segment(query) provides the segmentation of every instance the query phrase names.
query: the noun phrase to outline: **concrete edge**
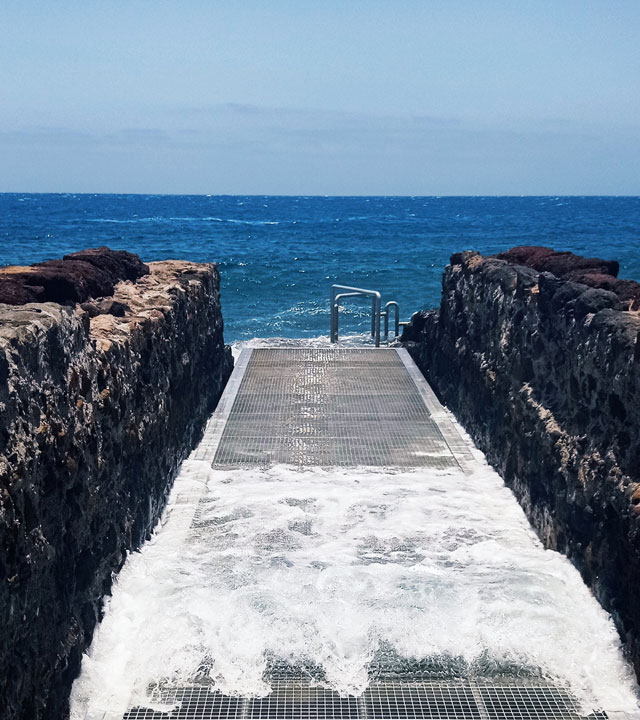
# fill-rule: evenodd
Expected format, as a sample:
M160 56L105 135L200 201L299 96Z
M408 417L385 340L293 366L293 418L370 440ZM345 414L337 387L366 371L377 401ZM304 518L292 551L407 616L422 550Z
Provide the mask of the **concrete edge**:
M216 408L207 423L203 437L192 457L193 460L205 461L212 464L226 424L247 368L250 359L253 352L253 348L245 348L241 352Z
M433 390L405 348L395 348L395 349L403 364L417 388L431 416L436 423L446 443L459 466L465 474L470 474L475 460L473 453L469 445L460 434L453 423L449 413L442 405L436 396Z

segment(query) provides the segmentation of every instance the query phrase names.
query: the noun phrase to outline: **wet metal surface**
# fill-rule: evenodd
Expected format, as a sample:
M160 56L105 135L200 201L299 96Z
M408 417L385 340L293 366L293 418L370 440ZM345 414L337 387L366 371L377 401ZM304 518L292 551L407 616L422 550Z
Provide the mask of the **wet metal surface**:
M214 466L227 467L281 463L302 466L371 466L448 468L459 464L447 441L398 352L392 349L346 349L288 348L253 350L215 454Z
M155 690L152 698L157 707L136 707L125 713L124 720L400 720L579 720L581 713L575 701L564 690L542 684L491 684L474 681L373 681L361 696L342 695L304 680L274 680L270 695L260 698L245 698L224 695L206 686L173 687ZM591 720L605 720L604 712L590 715Z

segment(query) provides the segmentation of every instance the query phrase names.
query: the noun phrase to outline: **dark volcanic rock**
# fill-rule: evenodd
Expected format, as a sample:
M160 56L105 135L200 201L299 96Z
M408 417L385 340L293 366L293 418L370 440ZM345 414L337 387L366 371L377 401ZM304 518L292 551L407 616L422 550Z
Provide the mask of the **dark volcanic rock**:
M20 305L29 302L54 302L62 304L70 304L86 302L91 298L98 298L112 295L115 284L122 280L135 281L149 272L149 268L136 255L123 251L113 251L105 247L87 250L65 256L63 260L51 260L25 267L9 267L0 269L0 301L13 305Z
M417 312L402 337L421 370L515 493L546 546L567 553L613 618L640 677L640 604L636 596L640 581L640 408L640 314L628 311L630 297L637 298L635 284L616 280L617 264L559 258L546 248L517 248L496 258L485 258L474 252L456 253L444 273L440 311ZM559 277L579 277L585 283Z
M96 248L88 249L65 255L62 259L87 262L102 271L108 274L113 282L123 279L135 281L139 278L149 274L149 266L142 262L137 255L124 251L115 251L103 246Z
M24 277L26 282L44 286L47 300L62 303L69 302L80 302L92 297L101 297L113 294L114 285L117 280L113 280L110 275L90 264L82 261L52 260L33 265L30 272Z
M26 293L34 293L38 302L55 302L61 304L71 304L87 300L92 294L89 289L94 290L97 297L113 293L113 284L106 275L101 274L88 264L68 263L61 261L49 261L39 265L16 268L12 267L0 269L0 288L8 280L13 287L17 284L21 284ZM14 302L13 304L25 304L22 302Z
M567 279L590 286L594 288L603 289L612 292L617 296L627 309L634 310L640 310L640 283L632 281L622 280L613 277L602 273L577 271L569 274Z
M44 288L26 285L19 279L14 278L6 274L2 274L2 270L0 270L0 303L12 305L21 305L33 302L39 302L44 295Z
M524 265L539 271L550 272L560 277L565 277L575 272L584 273L589 272L606 274L616 278L619 271L619 263L615 261L608 261L596 258L585 258L569 252L557 252L549 248L538 246L518 246L496 256L497 258L505 260L512 264Z
M206 420L218 401L232 367L230 350L223 343L218 271L214 265L169 262L152 264L150 273L135 283L119 282L113 297L95 304L99 312L92 318L80 308L48 303L0 307L0 669L0 717L4 720L62 720L68 716L69 691L91 637L113 574L121 567L128 551L141 545L160 515L179 463L198 442Z
M596 288L606 290L615 293L627 309L636 310L640 309L640 283L618 279L619 265L618 261L609 261L596 258L584 258L569 252L557 252L549 248L536 246L520 246L495 256L512 264L521 265L532 268L540 272L549 272L562 279L569 280Z

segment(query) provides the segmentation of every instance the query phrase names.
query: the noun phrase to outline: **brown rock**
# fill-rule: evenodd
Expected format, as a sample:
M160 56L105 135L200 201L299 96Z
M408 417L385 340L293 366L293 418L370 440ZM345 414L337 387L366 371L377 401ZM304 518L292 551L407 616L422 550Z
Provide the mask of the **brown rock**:
M632 281L618 279L606 274L594 272L587 272L578 271L570 273L568 279L595 288L607 290L615 293L624 304L628 305L628 309L635 310L640 309L640 283Z
M555 253L554 253L542 261L541 271L550 272L561 278L566 278L573 273L580 271L586 271L606 274L616 277L619 271L619 263L616 261L609 261L596 258L584 258L569 252Z
M522 265L536 270L540 272L550 272L559 278L583 284L593 288L614 292L625 306L625 309L634 310L640 309L640 284L636 282L618 279L619 265L617 261L610 261L597 258L585 258L569 252L557 252L549 248L537 246L520 246L495 256L512 264Z
M61 304L66 304L86 301L92 296L112 295L114 286L108 275L87 263L76 261L68 262L57 260L51 260L28 267L8 267L1 270L5 282L9 280L13 281L14 287L18 285L24 289L25 295L36 297L38 302L55 302ZM29 302L35 301L30 298Z
M21 305L32 302L40 302L45 290L41 287L25 286L22 281L0 271L0 303L12 305Z
M114 283L123 279L132 281L149 274L149 268L137 255L124 251L115 251L105 246L88 249L65 255L63 260L80 260L90 264L109 275Z
M64 303L67 299L76 302L80 302L91 297L101 297L112 294L115 282L108 273L104 272L87 262L75 260L50 260L32 266L31 275L40 276L43 280L42 284L51 301ZM65 297L61 301L54 296Z
M497 257L513 264L524 265L540 271L542 268L542 264L554 251L550 248L539 246L517 246L503 253L498 254Z
M113 251L106 247L99 247L67 255L61 260L50 260L30 266L13 266L0 269L0 302L13 305L20 305L31 302L55 302L61 304L85 303L92 298L100 298L113 295L115 284L122 280L134 281L149 274L149 268L137 256L125 251ZM90 316L102 312L122 316L127 308L120 302L103 309L94 310L92 306L85 308Z
M606 274L616 278L619 271L619 263L615 261L609 261L596 258L585 258L569 252L557 252L550 248L539 246L518 246L496 256L513 264L525 265L541 272L550 272L563 279L572 273L580 272L584 273L589 272Z

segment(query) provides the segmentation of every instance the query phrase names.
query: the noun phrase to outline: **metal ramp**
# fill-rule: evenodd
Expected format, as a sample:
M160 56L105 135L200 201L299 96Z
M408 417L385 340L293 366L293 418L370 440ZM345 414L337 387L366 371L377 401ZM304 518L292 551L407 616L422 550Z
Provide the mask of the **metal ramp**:
M470 448L404 349L286 348L244 349L217 409L210 420L195 457L219 469L284 463L295 466L378 466L470 470L474 458ZM365 692L359 696L337 694L319 678L304 672L268 675L272 692L263 698L222 695L208 679L177 687L168 682L149 688L146 706L131 707L123 714L89 714L90 720L579 720L585 717L574 698L566 691L536 678L481 679L429 677L419 671L373 675ZM599 711L588 716L593 720L615 717ZM187 513L183 521L189 526L195 519Z
M444 415L435 397L421 375L410 372L408 368L417 370L405 350L385 349L288 349L255 349L247 359L245 370L213 460L214 467L231 467L277 463L301 466L368 466L449 468L464 465L469 458L469 451Z

